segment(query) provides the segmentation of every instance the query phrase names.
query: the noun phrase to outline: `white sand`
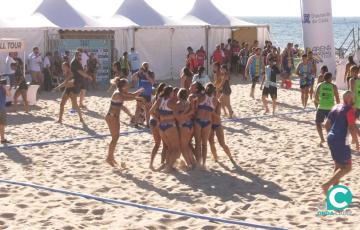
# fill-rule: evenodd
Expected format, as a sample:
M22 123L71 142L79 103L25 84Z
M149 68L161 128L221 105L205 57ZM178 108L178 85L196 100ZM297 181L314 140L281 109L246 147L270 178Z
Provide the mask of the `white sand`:
M176 172L172 174L153 172L148 169L151 149L153 144L151 135L146 133L120 137L116 156L119 161L121 156L130 169L122 172L113 169L104 162L110 138L78 141L34 147L24 147L0 150L0 178L31 182L56 188L61 188L108 198L120 199L160 207L199 213L214 216L260 223L293 229L359 229L360 201L359 168L358 153L353 156L353 170L342 182L350 187L354 196L350 208L353 216L327 217L316 217L317 207L324 198L321 193L320 185L331 176L333 168L332 160L328 149L317 147L319 141L314 122L315 113L304 113L296 115L247 120L224 123L227 142L240 168L234 168L222 150L217 146L221 164L215 164L209 153L208 163L209 171ZM111 205L92 200L17 186L0 184L0 229L244 229L244 227L216 223L129 207ZM32 107L31 113L18 112L9 114L8 136L15 143L24 143L90 135L97 133L108 133L107 126L103 118L108 109L110 95L106 93L91 92L86 102L88 106L84 119L88 126L85 130L78 121L78 116L69 115L69 103L65 112L63 125L55 123L59 108L59 94L43 93L36 107ZM248 99L249 85L237 84L232 86L232 103L236 115L240 118L263 114L263 109L259 99L261 94L257 86L256 93L257 100ZM302 110L299 90L280 90L278 95L280 103L278 113ZM127 125L129 118L123 114L121 132L135 130ZM134 110L134 103L130 102L126 105ZM154 162L159 166L160 154Z

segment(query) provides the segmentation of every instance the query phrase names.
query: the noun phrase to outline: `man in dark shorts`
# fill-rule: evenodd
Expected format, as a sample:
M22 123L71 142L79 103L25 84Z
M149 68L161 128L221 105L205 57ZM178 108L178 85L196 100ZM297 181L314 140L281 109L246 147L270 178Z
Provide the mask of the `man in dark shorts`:
M1 144L5 144L10 143L9 141L5 139L5 135L6 117L6 108L5 110L6 104L6 96L10 96L10 92L6 87L6 79L0 79L0 132Z
M82 90L86 90L88 86L88 82L92 80L92 77L90 76L85 72L81 63L81 59L82 53L79 51L78 50L75 54L75 56L71 62L71 71L73 75L74 79L75 83L74 81L76 91L79 90L79 92L75 92L75 94L79 94L81 91ZM84 98L80 98L79 108L84 108L86 107L83 104L83 102Z
M260 90L262 90L262 99L263 105L265 109L265 114L269 113L269 109L267 104L267 100L269 93L272 99L273 110L273 114L275 114L277 95L277 76L280 72L277 66L277 61L273 61L273 62L266 66L265 69L265 75L263 75L262 81L261 85Z
M351 159L351 151L348 136L349 132L351 134L352 140L356 145L356 151L359 151L359 143L357 135L358 131L355 122L356 121L355 114L355 109L352 107L354 102L354 94L350 91L346 91L343 96L343 104L339 104L330 112L327 120L325 124L325 127L328 133L327 139L331 154L335 164L335 168L333 176L325 183L322 186L323 192L325 195L330 187L338 184L340 179L344 176L351 171L352 166Z
M316 118L315 120L318 133L321 140L320 141L320 147L322 147L322 144L326 142L323 136L322 125L325 119L335 104L335 99L337 104L341 103L340 102L337 86L336 85L332 83L332 74L328 72L324 74L324 82L320 83L316 89L315 94L315 98L314 102L315 106L317 109L316 114Z

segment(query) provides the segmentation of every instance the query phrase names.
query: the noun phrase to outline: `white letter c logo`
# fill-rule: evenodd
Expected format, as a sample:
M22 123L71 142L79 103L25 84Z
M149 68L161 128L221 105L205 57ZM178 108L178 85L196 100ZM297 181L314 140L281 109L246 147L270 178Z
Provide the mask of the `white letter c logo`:
M329 200L330 202L334 207L338 209L342 209L346 207L349 204L345 201L344 201L340 203L337 202L335 198L335 197L337 193L341 193L344 194L344 195L348 193L348 190L344 188L340 187L334 189L330 192L329 196Z

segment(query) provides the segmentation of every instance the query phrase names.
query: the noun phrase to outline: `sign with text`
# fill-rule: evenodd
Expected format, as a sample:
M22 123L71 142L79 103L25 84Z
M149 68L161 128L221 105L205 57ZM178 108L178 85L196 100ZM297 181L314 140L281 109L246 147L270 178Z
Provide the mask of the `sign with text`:
M25 43L23 40L19 39L9 39L3 38L5 39L0 39L0 52L19 52L24 50L25 48Z
M63 56L65 53L65 51L70 51L71 57L73 57L77 49L80 48L87 51L88 55L94 53L99 63L99 68L97 69L96 76L97 82L104 84L108 84L111 71L111 44L110 40L98 39L61 39L59 45L58 50Z
M318 70L320 69L320 65L327 65L330 72L335 76L336 65L335 54L333 31L332 11L331 4L331 0L301 0L301 9L304 47L307 51L311 50L318 62Z

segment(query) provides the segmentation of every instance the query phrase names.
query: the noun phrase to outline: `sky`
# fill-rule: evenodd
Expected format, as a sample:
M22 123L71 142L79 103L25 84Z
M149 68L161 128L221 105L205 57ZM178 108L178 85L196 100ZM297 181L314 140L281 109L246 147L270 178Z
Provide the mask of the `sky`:
M236 16L300 16L300 0L212 0L215 5L220 9L229 15ZM73 7L86 14L92 16L111 16L121 4L124 0L67 0ZM151 6L164 15L169 16L180 17L186 14L191 8L195 0L146 0ZM0 17L14 17L14 13L21 15L30 15L43 0L0 0ZM333 17L345 17L356 16L360 17L360 0L332 0Z

